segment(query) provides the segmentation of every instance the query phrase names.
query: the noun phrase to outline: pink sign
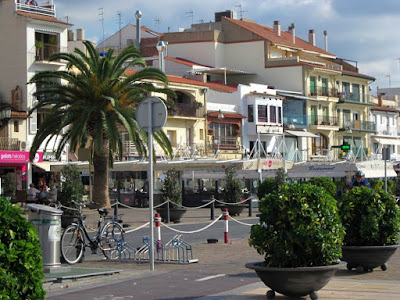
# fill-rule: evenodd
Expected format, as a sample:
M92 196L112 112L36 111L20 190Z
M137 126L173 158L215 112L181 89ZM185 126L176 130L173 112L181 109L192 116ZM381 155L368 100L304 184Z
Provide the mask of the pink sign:
M29 152L27 151L0 151L0 163L27 163L29 160ZM42 162L43 160L43 152L37 152L33 161L34 162Z

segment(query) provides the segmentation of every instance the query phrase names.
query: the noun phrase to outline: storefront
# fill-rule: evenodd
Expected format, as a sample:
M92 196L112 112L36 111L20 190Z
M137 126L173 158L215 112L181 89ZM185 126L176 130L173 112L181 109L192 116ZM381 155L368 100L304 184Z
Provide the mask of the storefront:
M11 184L15 186L16 191L25 190L27 189L27 185L28 178L31 178L31 164L29 161L29 151L16 151L0 150L0 190L2 195L4 195ZM39 162L43 161L43 152L37 152L35 158L33 162ZM10 178L14 178L15 179L10 181Z

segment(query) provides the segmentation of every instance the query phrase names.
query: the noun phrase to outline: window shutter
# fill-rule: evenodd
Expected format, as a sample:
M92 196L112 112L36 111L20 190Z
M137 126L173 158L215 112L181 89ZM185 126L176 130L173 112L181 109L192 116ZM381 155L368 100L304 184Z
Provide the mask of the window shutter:
M31 115L31 117L29 119L29 130L30 134L36 134L37 130L37 113L35 110Z

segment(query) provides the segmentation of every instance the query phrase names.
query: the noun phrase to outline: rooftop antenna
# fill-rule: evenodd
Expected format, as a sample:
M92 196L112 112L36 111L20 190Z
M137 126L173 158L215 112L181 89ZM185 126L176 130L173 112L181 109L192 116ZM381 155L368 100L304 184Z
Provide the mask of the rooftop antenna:
M120 51L122 47L121 42L121 29L122 23L121 16L121 12L119 12L117 13L119 20L118 18L119 26L119 49Z
M240 3L236 5L235 6L235 7L239 7L240 19L244 18L243 17L243 13L246 12L248 12L242 9L242 5Z
M393 60L397 60L399 63L399 68L400 66L400 58L396 58Z
M192 21L191 20L191 25L195 24L194 23L194 12L191 10L185 13L187 16L191 17Z
M105 43L104 27L104 17L103 8L99 8L98 10L99 10L100 21L102 22L102 28L103 40L102 44L103 42L103 53L102 53L104 57L105 51L105 45L104 41Z
M202 24L203 22L204 24L204 20L203 19L199 19L198 21L197 19L197 22Z
M159 31L159 29L160 21L161 21L159 17L158 16L155 20L154 18L155 25L158 31Z
M66 14L62 17L67 21L65 22L69 23L70 17L70 15Z

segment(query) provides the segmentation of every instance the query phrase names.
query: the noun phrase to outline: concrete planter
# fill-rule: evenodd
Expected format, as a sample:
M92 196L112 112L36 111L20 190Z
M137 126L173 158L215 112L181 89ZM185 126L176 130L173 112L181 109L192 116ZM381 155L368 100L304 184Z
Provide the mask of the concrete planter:
M182 216L183 216L186 211L186 209L184 208L169 208L170 217L170 221L175 223L179 223ZM159 213L161 218L163 222L166 222L167 218L167 208L163 207L164 208L156 208L157 213Z
M375 268L380 266L384 272L387 268L386 263L395 252L400 245L396 245L382 246L342 246L342 259L340 260L347 262L347 269L351 271L354 267L358 273L366 272L367 271L371 271Z
M235 204L233 205L225 204L220 206L221 210L221 211L225 211L225 209L229 209L228 210L230 216L239 216L247 205L243 204Z
M259 277L271 290L267 292L267 298L272 300L275 296L275 292L277 292L290 297L302 297L310 294L311 299L318 299L318 295L316 292L324 287L331 279L337 270L341 265L339 262L329 266L305 267L293 268L281 268L265 267L263 262L257 262L255 263L250 263L246 264L247 268L255 270Z

